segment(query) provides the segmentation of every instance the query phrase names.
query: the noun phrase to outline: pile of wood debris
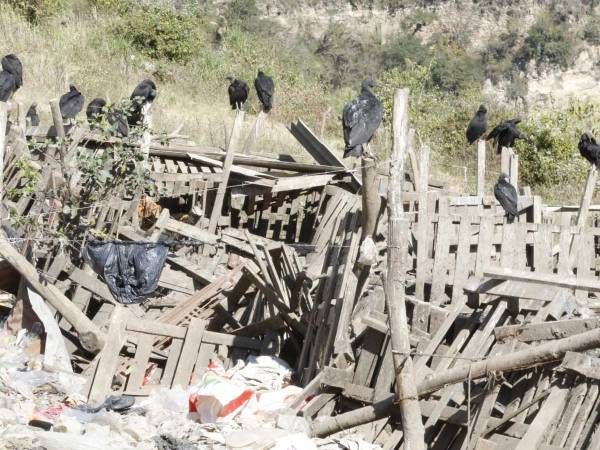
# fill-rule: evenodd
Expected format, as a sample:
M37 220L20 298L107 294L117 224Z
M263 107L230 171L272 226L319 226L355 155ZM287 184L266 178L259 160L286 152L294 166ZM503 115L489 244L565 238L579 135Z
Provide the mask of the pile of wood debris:
M132 395L139 403L159 389L196 386L218 361L227 370L251 356L272 356L286 362L293 371L292 383L302 388L278 415L277 425L316 437L355 435L384 449L600 448L599 366L593 349L600 348L597 260L599 231L589 213L597 169L591 169L580 208L547 208L524 187L519 198L520 220L507 225L501 207L482 190L485 177L485 144L479 144L476 195L457 195L428 178L428 148L414 149L406 118L407 93L399 90L395 99L392 163L364 158L361 173L347 167L300 121L289 130L317 163L251 156L255 135L244 142L240 134L244 114L238 111L226 150L199 147L182 139L130 143L145 153L152 179L161 193L150 200L142 195L114 197L88 208L88 227L110 242L172 242L153 294L139 303L124 305L84 259L73 257L74 249L41 246L31 224L14 221L14 217L28 217L51 228L61 204L49 195L66 182L51 155L67 156L81 147L90 152L102 151L117 142L76 126L56 142L41 140L48 130L33 129L18 119L6 139L2 201L4 230L0 239L2 305L15 300L4 326L6 332L37 329L41 342L28 350L48 354L58 338L67 349L70 368L85 378L84 400L95 406L114 393ZM36 188L18 198L7 194L24 184L23 157L38 170ZM502 164L516 186L519 158L505 148ZM47 318L53 318L60 332L53 332ZM40 304L51 313L40 318Z

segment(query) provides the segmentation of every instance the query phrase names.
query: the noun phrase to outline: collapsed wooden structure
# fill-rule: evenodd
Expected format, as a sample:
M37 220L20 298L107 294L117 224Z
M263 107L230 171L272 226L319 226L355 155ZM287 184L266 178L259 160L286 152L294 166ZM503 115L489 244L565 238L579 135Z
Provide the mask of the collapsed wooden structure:
M338 432L360 432L366 439L388 449L407 447L441 449L517 449L600 448L599 359L588 349L600 348L597 249L600 230L588 213L597 171L591 168L581 207L557 211L547 208L525 187L519 199L520 220L508 225L498 204L483 191L485 143L478 143L478 182L471 196L448 192L428 178L429 149L413 149L406 121L405 95L398 95L392 162L363 159L363 166L377 166L379 174L390 166L391 177L379 176L377 202L365 209L361 196L366 197L359 172L349 169L300 121L289 129L317 164L249 155L256 138L244 142L240 132L244 113L237 112L227 149L203 148L178 139L127 144L141 147L159 194L150 201L144 196L114 197L88 207L89 225L106 238L133 241L157 241L162 234L184 242L169 253L154 296L140 304L124 306L117 303L102 279L69 251L46 248L31 226L6 218L2 224L12 226L12 239L3 231L0 243L3 270L19 272L18 284L1 286L26 303L23 287L35 289L54 312L68 344L74 368L87 376L89 402L99 402L113 390L144 397L155 388L195 383L214 358L228 365L250 354L274 354L286 360L296 371L296 382L304 387L303 394L286 414L306 418L315 437ZM60 205L52 193L65 182L52 155L57 147L67 155L80 149L94 153L118 141L75 126L60 140L45 140L47 130L29 128L20 113L9 134L4 159L2 202L4 213L33 218L49 228ZM359 264L367 213L376 221L372 237L378 255L370 265ZM36 188L15 198L8 193L25 183L23 157L38 171ZM516 185L519 158L505 148L502 164ZM407 418L417 411L424 426L407 431ZM32 142L43 140L43 153Z

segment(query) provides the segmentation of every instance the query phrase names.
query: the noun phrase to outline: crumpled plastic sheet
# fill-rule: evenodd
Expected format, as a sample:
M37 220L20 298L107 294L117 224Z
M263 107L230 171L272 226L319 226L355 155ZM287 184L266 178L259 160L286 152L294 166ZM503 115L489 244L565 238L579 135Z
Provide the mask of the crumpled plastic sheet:
M168 254L168 243L160 241L156 243L120 241L102 241L94 239L88 239L83 254L85 260L93 269L97 273L102 276L112 294L120 304L130 304L139 303L145 298L153 294L156 288Z

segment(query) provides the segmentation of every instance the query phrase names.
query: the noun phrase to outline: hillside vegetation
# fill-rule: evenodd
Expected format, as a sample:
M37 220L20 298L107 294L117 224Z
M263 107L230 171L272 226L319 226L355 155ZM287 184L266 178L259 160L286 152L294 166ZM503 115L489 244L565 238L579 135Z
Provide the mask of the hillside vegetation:
M305 155L284 128L287 123L300 117L319 133L323 129L325 140L338 151L342 150L339 117L343 104L356 94L360 80L370 76L378 82L378 92L386 104L386 123L388 127L392 93L398 86L411 88L411 125L417 129L420 141L433 149L433 175L449 181L461 190L473 185L475 150L466 146L463 130L479 104L485 102L490 112L490 125L515 116L523 117L522 129L532 140L518 143L521 165L521 182L562 202L577 201L587 166L578 156L577 143L581 131L592 130L600 117L597 104L574 102L567 108L553 110L519 101L526 86L518 75L531 63L540 69L572 66L580 46L598 44L598 18L590 13L576 30L559 10L543 11L527 29L518 31L517 19L477 51L467 50L464 33L437 32L422 36L414 30L421 24L437 19L428 2L397 2L391 14L410 3L412 13L405 16L401 31L383 43L376 35L352 32L346 24L332 22L323 33L292 33L265 16L254 0L234 0L219 4L182 1L72 0L4 0L0 6L0 25L4 38L0 44L0 53L17 53L25 65L25 85L15 96L18 101L39 103L43 118L49 121L48 101L66 91L68 83L76 84L88 100L100 95L114 101L129 94L138 81L149 76L157 81L160 93L155 106L155 127L169 132L183 124L183 132L201 144L223 147L233 116L226 99L226 75L233 74L251 83L260 66L276 81L276 104L260 142L261 151L268 154L289 153ZM505 80L514 101L509 103L483 91L484 79ZM379 133L375 147L384 160L388 150L389 134ZM258 101L252 91L246 110L251 116L258 111ZM490 153L490 186L494 181L499 159Z

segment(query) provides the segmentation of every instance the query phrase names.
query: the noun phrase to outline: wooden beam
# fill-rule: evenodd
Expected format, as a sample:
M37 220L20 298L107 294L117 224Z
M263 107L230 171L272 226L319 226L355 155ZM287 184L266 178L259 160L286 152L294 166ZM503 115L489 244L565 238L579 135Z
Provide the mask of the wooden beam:
M571 336L588 331L592 329L600 327L600 318L593 318L589 319L581 319L561 320L548 322L527 324L528 325L513 325L498 327L493 331L497 340L501 340L510 337L514 337L522 342L528 342L546 340L553 340Z
M244 112L238 109L231 134L225 159L223 166L223 178L219 184L209 223L208 232L211 234L215 234L219 218L221 217L223 203L231 170L234 155L238 146L241 131L243 124Z
M483 276L491 277L495 279L512 280L526 282L528 281L532 282L552 285L564 288L579 289L594 292L600 292L600 282L594 280L590 280L572 277L568 278L562 275L555 274L516 270L491 266L483 267Z
M50 100L50 104L53 121L54 126L56 131L56 135L60 140L64 140L66 136L65 134L63 120L62 115L60 109L59 102L58 98Z
M404 437L404 448L412 450L425 449L423 426L413 371L413 362L410 356L410 337L407 321L404 295L405 269L404 257L406 258L409 230L409 223L403 212L402 195L402 183L404 179L404 159L408 143L407 137L408 127L408 90L403 89L395 91L392 129L393 133L393 140L388 189L388 233L387 270L385 284L385 295L390 326L390 338L393 355L393 360L396 376L396 392L400 410Z
M581 227L586 224L589 213L590 206L593 195L595 190L598 174L598 170L595 165L591 165L588 171L588 175L583 193L582 194L579 210L578 211L576 224Z

